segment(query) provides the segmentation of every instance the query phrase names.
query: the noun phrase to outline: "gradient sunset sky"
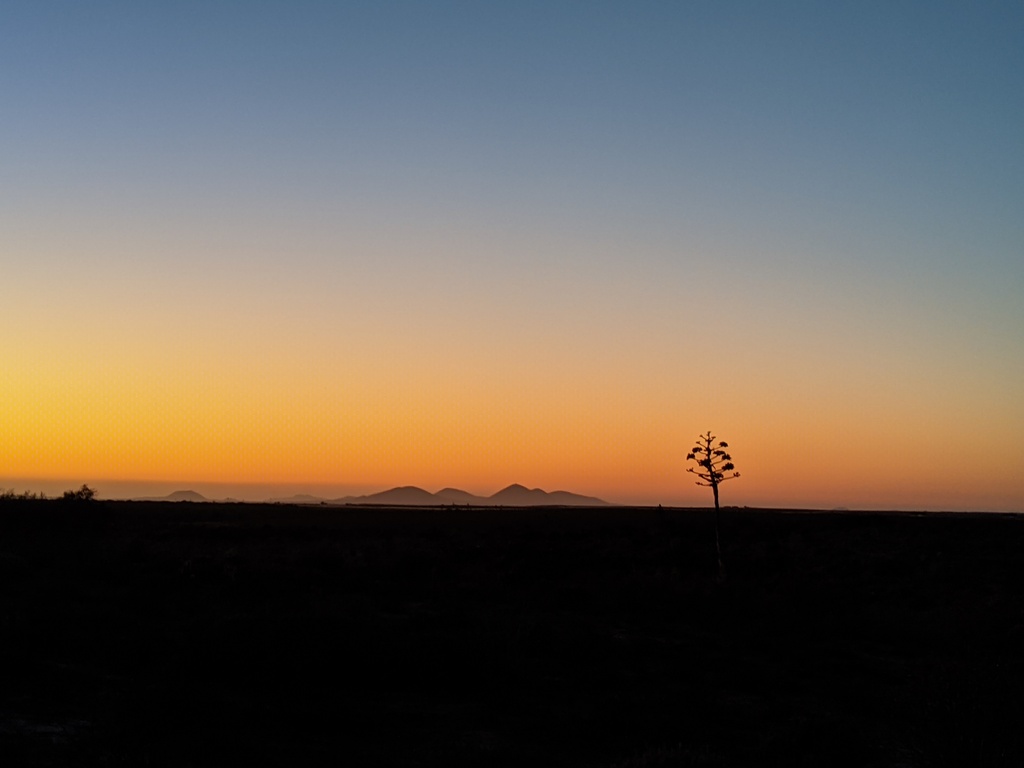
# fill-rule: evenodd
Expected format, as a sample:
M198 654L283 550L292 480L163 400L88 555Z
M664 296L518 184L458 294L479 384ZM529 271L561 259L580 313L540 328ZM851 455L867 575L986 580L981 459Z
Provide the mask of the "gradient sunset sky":
M594 495L621 503L711 504L684 469L695 436L709 429L728 441L741 478L722 487L724 505L1024 511L1024 5L1018 2L24 2L13 0L0 13L0 487L55 492L87 482L106 497L180 489L253 498L302 491L331 496L408 484L489 494L512 482Z

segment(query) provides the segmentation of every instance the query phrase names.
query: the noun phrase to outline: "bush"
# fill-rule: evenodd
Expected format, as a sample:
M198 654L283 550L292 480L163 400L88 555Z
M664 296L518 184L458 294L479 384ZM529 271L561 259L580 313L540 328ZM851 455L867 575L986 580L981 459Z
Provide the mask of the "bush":
M85 503L95 501L95 490L84 483L78 490L71 490L65 491L62 497L62 501L77 503Z
M42 500L46 499L45 493L36 493L25 491L20 494L11 489L0 490L0 502L16 502Z

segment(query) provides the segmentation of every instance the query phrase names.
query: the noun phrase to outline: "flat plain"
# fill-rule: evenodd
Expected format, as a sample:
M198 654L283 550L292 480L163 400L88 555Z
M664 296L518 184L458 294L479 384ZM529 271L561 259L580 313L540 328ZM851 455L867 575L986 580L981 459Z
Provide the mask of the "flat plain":
M600 508L398 508L186 503L15 501L0 506L0 760L4 765L295 766L711 766L1018 766L1024 764L1024 556L1024 519L1012 515L722 510L722 536L727 578L719 581L714 550L714 512L702 509Z

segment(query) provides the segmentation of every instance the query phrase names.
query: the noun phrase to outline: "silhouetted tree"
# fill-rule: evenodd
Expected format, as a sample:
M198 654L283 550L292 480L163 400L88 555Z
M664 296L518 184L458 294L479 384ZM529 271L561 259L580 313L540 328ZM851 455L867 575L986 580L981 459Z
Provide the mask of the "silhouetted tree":
M715 444L716 437L709 431L696 439L696 444L687 456L687 460L697 462L698 468L688 467L687 471L701 478L695 484L712 488L715 507L715 537L720 579L726 577L720 542L720 527L719 484L730 479L738 478L740 474L736 470L728 451L728 443L721 441Z
M73 502L90 502L94 500L96 491L84 483L78 490L71 490L65 491L62 497L62 501Z

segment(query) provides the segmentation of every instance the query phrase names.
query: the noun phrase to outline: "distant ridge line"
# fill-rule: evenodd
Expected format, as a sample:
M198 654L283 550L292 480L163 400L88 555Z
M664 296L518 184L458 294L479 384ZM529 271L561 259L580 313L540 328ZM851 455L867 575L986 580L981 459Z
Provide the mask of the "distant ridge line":
M452 505L491 506L611 506L608 502L601 499L560 490L548 492L538 488L529 489L519 484L513 484L489 496L478 496L459 489L446 488L433 494L414 486L403 486L372 494L357 496L348 496L326 501L333 504L351 504L410 506L448 506Z
M372 494L347 496L336 498L326 498L305 494L297 494L287 497L265 499L263 503L398 506L469 506L492 507L573 506L614 506L608 502L598 498L560 490L549 492L539 488L531 489L519 484L512 484L489 496L479 496L457 488L447 487L433 493L415 486L400 486ZM217 501L192 490L179 490L164 496L132 497L132 501L201 502L212 502ZM226 499L222 501L238 501L235 499Z

